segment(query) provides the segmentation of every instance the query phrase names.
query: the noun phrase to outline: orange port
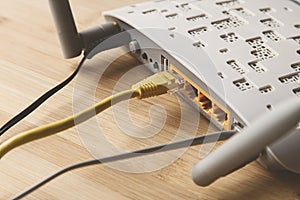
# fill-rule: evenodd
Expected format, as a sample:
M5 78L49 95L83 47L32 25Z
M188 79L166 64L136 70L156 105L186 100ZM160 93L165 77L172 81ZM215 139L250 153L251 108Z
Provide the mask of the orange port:
M226 109L214 99L204 90L196 84L190 79L176 68L173 64L170 64L170 67L171 71L175 73L180 75L184 80L184 86L182 89L185 95L198 104L199 108L209 115L212 118L223 126L226 130L230 130L230 112Z

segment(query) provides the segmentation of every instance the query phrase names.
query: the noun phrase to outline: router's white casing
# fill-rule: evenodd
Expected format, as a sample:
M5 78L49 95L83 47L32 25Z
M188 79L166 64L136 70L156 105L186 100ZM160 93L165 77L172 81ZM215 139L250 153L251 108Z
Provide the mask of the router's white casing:
M271 110L287 98L300 98L300 9L299 2L290 0L220 0L216 1L208 0L158 0L130 6L106 12L105 16L109 21L116 20L124 30L130 30L131 43L130 47L138 58L155 73L164 70L174 70L194 87L201 88L201 92L212 101L211 110L199 110L220 128L240 128L250 125L259 116ZM284 168L300 174L300 158L298 154L300 150L300 132L299 128L276 143L267 147L264 155L260 159L265 166L276 168ZM194 96L187 95L183 90L184 96L198 108L199 102L199 93ZM227 113L226 119L221 119L213 113L214 105Z

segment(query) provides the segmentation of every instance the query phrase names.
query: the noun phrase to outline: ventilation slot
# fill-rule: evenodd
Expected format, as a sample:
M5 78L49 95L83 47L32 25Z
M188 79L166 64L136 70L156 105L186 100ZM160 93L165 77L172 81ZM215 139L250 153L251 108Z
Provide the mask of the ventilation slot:
M300 36L296 36L291 38L292 39L298 43L299 45L300 43Z
M168 19L175 19L179 16L178 15L177 13L172 13L174 14L170 14L165 17Z
M256 38L246 40L246 42L255 50L251 51L251 54L254 55L260 61L272 58L276 56L277 55L264 45L264 41L259 37Z
M235 16L221 20L213 22L212 21L212 25L216 27L217 29L222 30L230 28L242 26L245 23L239 19Z
M176 5L176 7L183 11L188 11L192 9L189 4L190 3L182 3L184 4Z
M202 42L200 41L195 43L194 42L193 46L199 48L203 48L207 46Z
M300 72L295 72L297 73L293 73L285 76L280 77L279 79L281 83L286 84L292 83L300 80Z
M224 7L229 7L234 6L240 4L240 1L238 0L230 0L226 1L216 2L216 5Z
M204 33L208 31L208 28L206 27L202 27L194 29L188 31L189 34L193 36L199 35Z
M224 74L222 72L218 72L217 74L221 79L225 79L226 78Z
M233 70L234 69L235 70L242 75L245 74L245 70L242 68L240 64L238 64L235 60L231 60L226 63L231 66Z
M150 9L152 10L148 10L141 12L144 14L152 14L157 12L157 9Z
M201 14L199 15L198 15L186 18L188 21L195 21L193 22L197 21L205 19L206 19L209 17L205 14Z
M222 49L220 49L219 52L223 54L227 53L229 50L226 48Z
M261 23L268 27L275 28L280 27L279 21L278 23L276 20L275 20L271 18L266 19L260 20Z
M299 98L300 96L300 87L298 88L297 88L293 90L294 94L296 94Z
M246 40L247 43L254 48L261 46L263 46L264 43L261 37L256 37L258 38L254 38Z
M278 34L271 30L267 31L264 31L263 34L269 39L275 42L277 42L283 39L278 35Z
M269 86L262 87L258 90L263 94L266 94L272 92L274 89L272 86L268 85Z
M271 8L262 8L260 9L259 10L259 11L266 14L267 13L269 13L273 11L273 9Z
M300 72L300 62L296 63L291 65L291 66L295 71Z
M262 73L266 72L266 70L262 65L262 64L256 61L254 62L252 62L248 63L249 66L258 73Z
M253 13L247 10L248 9L240 8L233 8L235 9L230 9L230 11L235 11L242 15L249 17L249 16L253 16Z
M253 88L253 85L249 83L246 79L242 78L242 79L237 80L232 83L236 86L236 87L242 91L244 91L249 90Z
M262 47L257 47L256 50L251 51L251 54L255 56L255 57L261 61L266 60L272 58L276 56L271 50L264 46L260 46Z
M238 36L234 33L227 33L229 34L224 34L220 36L224 41L232 43L230 42L234 42L238 40Z

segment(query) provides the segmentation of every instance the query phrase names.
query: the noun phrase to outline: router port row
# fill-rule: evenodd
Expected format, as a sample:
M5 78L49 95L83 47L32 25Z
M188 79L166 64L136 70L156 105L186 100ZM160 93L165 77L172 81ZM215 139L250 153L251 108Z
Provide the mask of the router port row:
M228 110L223 108L219 103L215 100L206 92L200 87L198 86L182 73L177 69L174 65L170 64L171 71L177 75L178 74L182 77L184 81L184 85L181 90L183 93L197 105L198 105L200 109L217 122L224 128L227 130L231 129L230 128L230 114Z

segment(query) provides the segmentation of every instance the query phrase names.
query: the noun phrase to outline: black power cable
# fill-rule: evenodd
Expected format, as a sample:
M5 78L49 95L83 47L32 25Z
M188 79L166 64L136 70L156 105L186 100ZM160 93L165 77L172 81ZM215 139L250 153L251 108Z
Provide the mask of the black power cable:
M195 146L201 144L205 144L219 141L223 141L228 139L237 132L233 130L231 131L218 132L200 136L199 137L183 140L167 144L157 146L144 149L126 153L116 155L99 159L94 159L87 161L82 162L68 166L64 168L45 179L40 182L14 197L13 200L20 199L28 195L38 189L52 180L70 171L81 168L94 165L113 162L127 159L132 158L153 154L174 150L186 147Z
M86 59L85 55L74 72L65 80L58 85L53 88L44 94L35 101L21 112L10 120L0 128L0 136L2 135L12 127L31 113L35 110L48 99L63 88L73 80L80 70L84 63Z

